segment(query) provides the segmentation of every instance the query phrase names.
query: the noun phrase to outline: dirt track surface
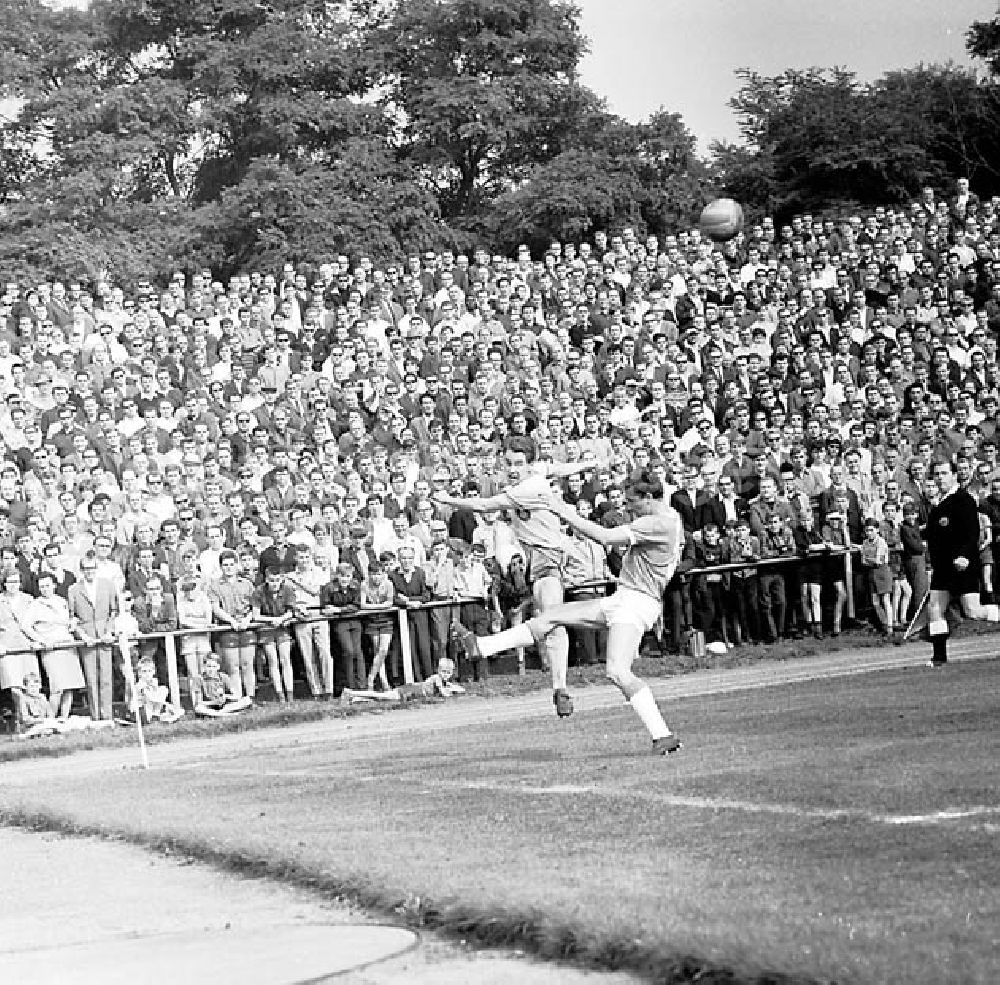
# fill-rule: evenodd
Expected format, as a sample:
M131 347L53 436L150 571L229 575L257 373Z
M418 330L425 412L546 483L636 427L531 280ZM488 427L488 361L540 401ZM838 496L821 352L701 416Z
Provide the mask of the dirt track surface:
M241 879L206 866L166 858L120 843L26 832L8 828L3 831L2 869L7 890L0 898L0 966L9 970L14 954L28 951L39 974L52 966L60 948L93 943L106 947L109 957L119 943L144 938L151 967L170 964L167 934L194 936L208 932L214 944L206 953L204 978L188 981L189 985L226 981L212 962L224 958L224 934L258 930L280 946L281 928L325 924L344 927L369 924L365 914L345 904L331 903L270 881ZM638 980L629 975L589 972L537 962L510 952L477 952L424 934L404 953L335 977L348 985L507 985L632 985ZM361 942L356 954L357 964L365 964L378 955ZM73 985L92 985L76 976Z

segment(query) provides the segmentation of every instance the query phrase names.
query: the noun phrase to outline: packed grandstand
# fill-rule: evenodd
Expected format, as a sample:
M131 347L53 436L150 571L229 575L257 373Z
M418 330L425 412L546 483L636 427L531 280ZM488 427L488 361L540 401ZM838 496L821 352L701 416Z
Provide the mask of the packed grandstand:
M445 506L435 495L492 496L507 484L507 451L527 449L534 461L589 465L559 482L562 498L605 526L625 521L627 487L642 472L660 479L686 530L685 556L664 598L664 649L678 649L693 628L722 647L841 632L851 615L877 631L897 635L923 603L929 579L922 526L938 495L929 465L946 458L980 505L979 575L984 604L992 601L993 544L1000 541L997 336L1000 329L1000 200L980 201L961 179L949 194L836 218L798 215L785 226L764 218L727 243L714 243L695 228L658 238L625 228L511 257L430 250L384 264L344 255L216 279L211 271L177 272L168 284L66 280L6 284L0 303L0 564L0 688L16 693L38 672L56 717L84 707L93 719L113 719L128 673L111 645L127 637L166 679L164 634L175 634L182 672L205 693L204 658L217 653L232 701L318 696L429 678L450 646L454 619L480 632L525 618L531 605L531 561L505 515ZM567 532L563 578L582 592L603 592L621 557ZM579 660L597 660L601 642L584 631L577 638ZM460 680L487 672L458 654ZM408 632L407 660L396 634Z

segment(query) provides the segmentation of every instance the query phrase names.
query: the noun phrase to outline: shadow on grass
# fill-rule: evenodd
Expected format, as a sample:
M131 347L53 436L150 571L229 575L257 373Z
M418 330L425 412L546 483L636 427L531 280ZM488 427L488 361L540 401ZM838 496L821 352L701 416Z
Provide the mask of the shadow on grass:
M245 878L270 879L360 907L373 914L415 930L427 930L483 948L517 948L541 959L608 971L627 971L664 985L834 985L834 980L763 969L737 955L724 966L696 954L679 954L665 946L648 945L639 939L597 934L555 919L540 911L514 911L506 908L484 909L453 900L434 900L413 896L400 899L366 883L347 882L282 859L263 858L250 853L221 850L200 839L180 839L84 824L56 813L0 809L0 824L32 831L122 841L163 854L205 864Z

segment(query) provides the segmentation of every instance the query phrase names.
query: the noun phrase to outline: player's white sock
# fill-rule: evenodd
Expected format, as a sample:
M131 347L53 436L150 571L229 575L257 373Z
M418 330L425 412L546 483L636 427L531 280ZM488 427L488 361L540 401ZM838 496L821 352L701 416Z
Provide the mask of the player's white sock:
M645 686L628 700L654 740L665 737L671 734L670 730L665 722L649 687Z
M569 655L569 639L565 627L558 626L545 637L541 645L545 647L549 661L553 690L565 690L567 685L567 679Z
M488 657L509 649L531 646L534 642L534 638L526 622L495 634L485 637L477 637L478 647L482 656Z

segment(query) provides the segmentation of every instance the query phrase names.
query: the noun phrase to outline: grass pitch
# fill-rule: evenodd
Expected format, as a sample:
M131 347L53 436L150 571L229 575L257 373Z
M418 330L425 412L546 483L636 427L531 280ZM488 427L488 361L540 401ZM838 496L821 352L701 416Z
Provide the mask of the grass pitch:
M326 743L269 748L257 732L255 749L201 747L186 760L172 744L173 760L147 774L128 770L47 781L40 762L38 785L0 788L0 818L116 835L183 851L256 874L285 877L487 943L517 943L549 956L641 971L657 982L838 981L918 983L995 983L1000 977L1000 861L994 848L1000 827L998 699L1000 663L976 662L937 671L900 670L680 699L665 705L668 720L685 740L682 752L665 760L651 757L639 725L625 705L584 710L563 723L537 701L522 719L478 726L466 714L450 728L444 706L398 717L393 729L330 730Z

